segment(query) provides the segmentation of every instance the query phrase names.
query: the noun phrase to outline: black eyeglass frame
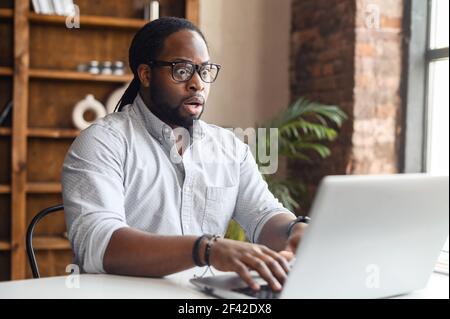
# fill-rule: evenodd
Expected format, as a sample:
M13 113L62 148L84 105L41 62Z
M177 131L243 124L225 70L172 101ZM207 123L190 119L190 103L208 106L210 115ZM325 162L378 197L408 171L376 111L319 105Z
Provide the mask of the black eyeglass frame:
M171 72L173 80L179 83L184 83L190 81L196 72L198 73L203 82L208 83L214 83L216 80L220 71L222 66L220 64L210 63L209 62L201 64L196 64L192 62L188 61L167 61L157 60L153 60L148 62L149 67L160 67L169 66L172 68L172 72ZM192 65L195 69L195 73L193 71L189 78L183 81L177 80L174 75L174 69L175 65L180 64L180 63ZM217 72L213 80L211 81L205 81L202 77L200 72L203 67L208 66L208 65L212 65L216 67L217 68Z

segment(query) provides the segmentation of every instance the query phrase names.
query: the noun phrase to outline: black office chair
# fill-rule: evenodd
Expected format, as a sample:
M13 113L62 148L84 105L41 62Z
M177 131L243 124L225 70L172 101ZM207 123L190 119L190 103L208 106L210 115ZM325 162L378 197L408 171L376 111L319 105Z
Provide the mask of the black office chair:
M26 249L33 276L33 278L40 278L40 275L36 261L34 250L32 244L34 228L39 221L48 214L64 210L64 206L61 204L54 206L45 209L41 211L33 218L28 227L26 235Z

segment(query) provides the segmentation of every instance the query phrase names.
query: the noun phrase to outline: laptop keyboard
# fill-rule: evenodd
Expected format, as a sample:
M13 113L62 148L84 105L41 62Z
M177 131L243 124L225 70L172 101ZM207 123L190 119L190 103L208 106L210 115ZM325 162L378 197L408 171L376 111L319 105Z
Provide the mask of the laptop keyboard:
M271 289L269 285L261 285L259 291L255 291L248 287L243 288L235 289L233 291L247 295L255 298L262 299L276 299L280 297L281 292L275 292Z

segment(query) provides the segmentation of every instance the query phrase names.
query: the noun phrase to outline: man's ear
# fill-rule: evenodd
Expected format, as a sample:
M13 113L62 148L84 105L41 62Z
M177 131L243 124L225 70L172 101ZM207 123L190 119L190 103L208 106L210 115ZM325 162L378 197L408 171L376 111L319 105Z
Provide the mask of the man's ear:
M150 85L151 72L151 68L148 65L144 64L140 64L138 67L137 72L142 86L148 88Z

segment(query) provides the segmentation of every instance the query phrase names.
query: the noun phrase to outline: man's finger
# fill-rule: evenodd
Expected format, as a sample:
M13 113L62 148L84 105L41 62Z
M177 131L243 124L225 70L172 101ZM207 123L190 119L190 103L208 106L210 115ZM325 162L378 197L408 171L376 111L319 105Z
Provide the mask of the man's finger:
M265 253L274 259L283 269L286 274L289 272L289 264L287 259L282 255L270 249L267 248L263 250L264 252Z
M280 284L283 285L287 278L287 274L288 270L284 269L282 265L275 259L273 258L269 255L265 255L260 257L260 259L264 261L270 270L271 272L277 279Z
M284 250L282 251L280 251L279 254L285 258L288 262L289 263L294 257L294 253L292 251ZM289 264L288 265L289 267Z
M277 291L281 290L283 288L282 287L280 283L263 260L252 255L248 254L245 254L241 260L243 262L252 269L258 272L261 277L262 278L268 283L272 290Z
M240 261L238 260L236 261L235 262L234 271L240 276L242 280L244 280L249 287L254 290L259 290L260 288L259 284L256 283L253 279L246 265Z

